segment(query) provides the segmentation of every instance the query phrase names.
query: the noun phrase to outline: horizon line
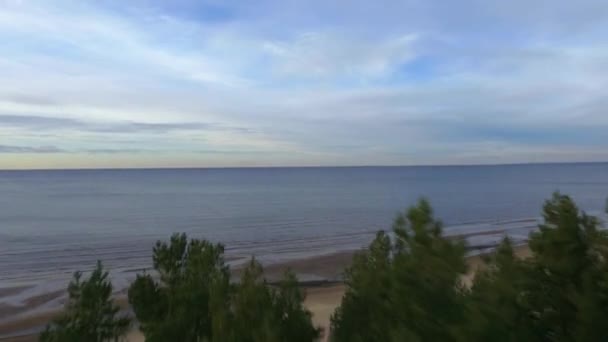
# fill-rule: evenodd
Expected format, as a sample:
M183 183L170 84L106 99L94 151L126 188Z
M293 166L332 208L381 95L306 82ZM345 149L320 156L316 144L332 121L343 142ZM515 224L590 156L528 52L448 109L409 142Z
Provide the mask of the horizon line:
M608 161L551 161L547 162L523 162L501 163L482 163L460 164L419 164L403 165L405 164L393 165L380 164L372 165L317 165L283 166L188 166L175 166L129 167L87 167L65 168L41 168L19 169L0 169L0 172L8 172L15 171L19 172L26 171L108 171L135 170L186 170L209 169L293 169L316 168L389 168L412 167L455 167L506 166L544 165L582 164L607 164Z

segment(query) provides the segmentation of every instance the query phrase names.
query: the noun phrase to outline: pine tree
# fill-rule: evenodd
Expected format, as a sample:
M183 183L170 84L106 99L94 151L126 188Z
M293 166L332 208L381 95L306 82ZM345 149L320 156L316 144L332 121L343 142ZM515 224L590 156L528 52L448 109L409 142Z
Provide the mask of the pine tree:
M377 341L390 341L390 335L394 325L392 311L395 309L390 302L391 290L393 285L392 268L392 246L390 238L381 230L367 250L356 254L353 259L352 266L345 273L345 284L347 288L341 303L331 318L331 341L350 341L354 342Z
M388 235L380 232L367 250L355 256L352 267L345 273L347 289L341 304L332 317L331 326L332 341L445 341L456 340L458 327L463 321L463 290L459 279L466 272L464 243L443 237L441 223L433 218L432 209L427 201L421 200L418 204L396 218L394 225L395 242L393 243Z
M282 342L308 342L317 340L320 336L321 330L312 324L312 314L303 305L305 298L305 293L299 286L297 277L292 271L288 270L285 274L274 293L274 305L279 322L279 329Z
M63 314L46 327L45 331L40 335L40 342L71 342L88 341L93 342L120 341L130 327L130 319L119 315L120 308L111 301L112 286L108 276L108 272L104 270L102 264L98 262L95 269L87 280L82 280L81 272L76 272L68 287L68 293L69 297Z
M608 320L608 298L606 252L608 241L606 232L598 229L599 223L597 219L580 211L570 197L556 192L545 204L543 210L544 223L539 227L539 231L531 235L530 247L534 254L534 280L530 289L531 302L539 329L546 340L573 341L591 341L608 340L608 329L604 329L602 325Z
M149 274L138 275L128 292L129 300L140 323L140 328L148 341L159 341L177 340L186 342L191 341L209 340L214 336L213 326L220 328L219 322L213 322L212 305L223 298L226 294L225 288L229 287L229 274L223 258L224 247L220 244L214 245L207 241L194 239L189 241L185 234L171 236L169 244L159 241L154 248L153 255L154 268L160 278L158 282Z
M608 330L602 326L608 318L608 240L605 230L600 230L598 220L580 211L570 197L556 193L543 206L543 221L538 231L531 234L529 244L533 256L525 261L514 258L509 241L503 242L488 264L488 268L477 275L469 297L468 325L465 329L465 340L528 341L608 341Z
M477 271L468 298L466 325L462 327L463 331L463 341L494 341L498 342L539 341L541 336L535 334L531 321L533 320L532 311L528 304L528 288L531 280L530 263L519 259L515 256L511 241L506 237L494 253L488 259L486 268Z
M318 338L319 330L313 327L310 312L303 307L304 295L298 287L295 275L288 273L284 281L275 289L269 286L264 279L262 266L252 258L243 270L240 283L230 284L229 269L224 263L223 246L212 244L204 240L189 240L183 235L173 235L169 244L158 242L154 250L153 260L155 269L160 278L157 282L151 274L139 275L129 290L129 299L147 341L175 341L196 342L200 341L227 342L311 342Z

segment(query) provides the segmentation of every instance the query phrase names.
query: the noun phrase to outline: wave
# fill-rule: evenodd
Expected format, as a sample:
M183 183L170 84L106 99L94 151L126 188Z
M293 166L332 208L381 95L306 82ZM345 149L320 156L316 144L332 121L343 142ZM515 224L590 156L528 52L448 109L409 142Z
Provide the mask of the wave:
M0 291L0 304L17 307L24 305L32 298L44 294L63 290L75 270L87 272L93 268L97 260L101 260L109 268L116 292L123 292L139 271L151 268L152 247L160 234L122 237L111 234L86 243L75 241L63 243L57 242L46 244L42 241L25 248L3 250L0 254L0 273L4 275ZM253 235L249 238L240 238L234 236L225 243L226 258L229 264L238 265L253 256L265 264L276 264L298 259L304 259L320 255L356 250L365 247L373 238L377 230L370 229L342 232L338 231L314 236L294 236L288 227L298 227L296 223L291 222L285 225L275 224L278 228L287 227L284 232L265 239ZM485 249L496 245L505 236L509 236L516 242L525 242L530 231L535 230L540 219L531 217L509 220L474 222L447 226L444 230L446 236L465 239L471 249ZM46 306L60 305L61 299L54 299L53 303L45 303ZM315 225L313 220L303 220L298 223L306 222Z

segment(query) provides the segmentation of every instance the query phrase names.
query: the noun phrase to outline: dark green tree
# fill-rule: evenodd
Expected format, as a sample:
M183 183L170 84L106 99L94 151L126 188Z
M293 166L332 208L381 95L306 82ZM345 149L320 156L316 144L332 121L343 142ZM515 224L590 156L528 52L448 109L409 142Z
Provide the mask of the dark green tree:
M120 341L130 327L130 319L119 315L120 308L111 301L112 286L108 276L108 272L104 270L102 265L99 261L95 269L87 280L83 280L80 272L75 273L73 280L69 283L68 290L69 297L63 314L46 327L45 331L40 334L40 342L71 342L88 341L93 342Z
M263 268L253 257L243 270L239 283L231 287L232 291L229 305L222 309L220 314L228 323L228 327L214 340L240 342L308 342L317 340L321 331L313 326L310 312L303 307L304 294L298 286L297 279L294 274L288 271L282 281L275 287L268 284L263 275Z
M228 268L224 263L223 254L224 246L203 240L192 239L189 242L185 234L174 234L168 244L158 241L153 251L153 264L159 280L155 281L151 274L138 275L128 292L129 299L147 341L192 341L211 340L214 335L214 329L224 329L222 317L213 317L213 305L220 306L227 304L227 289L229 285L229 275Z
M432 208L426 200L421 200L416 207L410 208L405 215L399 216L395 223L396 247L394 262L396 285L393 290L395 301L399 305L398 314L400 334L413 340L432 341L449 341L455 338L455 330L463 321L463 286L460 278L467 272L465 257L466 249L463 241L444 237L442 233L442 223L434 218Z
M487 265L485 269L478 270L473 282L467 304L466 323L462 328L463 333L461 336L463 341L494 341L498 342L537 341L541 336L535 331L532 323L534 319L533 312L528 302L529 293L528 288L533 280L530 271L530 263L515 256L513 246L509 239L505 238L494 253L487 258Z
M390 238L383 232L379 232L367 250L358 253L354 256L352 266L345 273L345 283L347 290L340 305L331 318L331 340L336 341L351 341L356 342L390 340L391 327L394 325L392 313L393 307L390 302L391 289L393 285L392 270L392 247Z
M545 204L543 210L544 223L539 227L539 231L531 234L529 245L533 253L534 271L533 280L529 289L529 295L537 328L542 334L545 341L601 341L608 340L608 330L603 325L608 319L608 271L606 262L608 243L606 231L598 229L600 221L579 210L570 197L556 192Z
M273 295L266 283L264 279L262 266L252 258L242 273L240 283L236 285L234 294L231 305L233 320L231 330L232 334L231 341L254 342L277 342L281 340L280 332L278 328L279 318L273 310Z
M185 234L173 235L169 244L158 242L154 250L154 267L159 279L158 281L150 274L139 275L129 290L129 300L140 323L140 328L148 341L178 341L262 342L313 341L319 337L319 331L313 327L310 313L303 308L304 297L297 285L297 280L293 274L288 273L286 278L276 289L269 286L264 279L261 265L252 259L243 270L240 283L230 284L229 269L224 263L223 246L212 244L204 240L188 240Z
M300 288L296 275L292 272L288 270L274 293L274 300L275 314L278 318L279 322L279 331L282 342L308 342L317 340L321 332L319 328L315 327L312 322L312 314L303 305L305 298L305 292Z
M477 275L468 300L468 324L465 328L465 340L525 341L608 341L608 331L603 325L608 318L608 239L605 231L600 229L598 220L580 211L570 197L555 192L551 199L545 202L543 209L544 222L539 226L539 230L531 234L529 244L532 254L531 258L524 260L516 259L507 239L490 259L486 269Z
M340 306L332 317L331 324L331 336L333 341L448 341L457 339L458 325L463 323L464 296L460 278L466 271L464 244L460 241L450 239L443 237L441 223L433 218L432 210L427 201L421 200L418 204L396 218L394 225L395 242L392 244L390 237L381 231L367 250L355 256L352 267L346 272L345 279L347 289Z

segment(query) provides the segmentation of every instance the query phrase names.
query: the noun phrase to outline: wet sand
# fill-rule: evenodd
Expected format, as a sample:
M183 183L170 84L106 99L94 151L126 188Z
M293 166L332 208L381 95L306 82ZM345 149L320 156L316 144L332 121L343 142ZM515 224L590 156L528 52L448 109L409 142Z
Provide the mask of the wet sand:
M313 323L328 331L330 317L340 302L344 292L344 286L339 280L345 267L349 265L354 251L341 253L321 256L302 260L296 260L282 264L270 265L265 268L266 277L271 281L280 279L280 275L289 268L298 274L303 275L303 283L307 296L305 305L313 314ZM37 331L58 314L60 310L52 310L7 320L0 320L0 342L28 342L37 340L37 335L33 332ZM475 274L484 264L480 255L468 257L469 272L462 279L469 286ZM30 305L30 308L42 305L64 294L62 293L50 293L29 301L26 306ZM0 307L0 317L8 317L23 312L24 308ZM515 254L523 258L530 256L530 251L527 245L515 247ZM138 342L144 340L140 333L132 330L128 337L128 342ZM123 309L127 307L126 299L123 294L116 299L118 303ZM26 336L17 336L21 332ZM238 276L238 268L234 275Z
M340 300L341 296L341 291L330 300L328 296L342 288L340 281L344 269L349 265L355 251L344 252L320 256L277 264L270 264L265 267L265 276L269 282L275 282L281 279L284 272L289 268L297 274L308 294L307 304L320 309L324 306L328 307L324 313L321 309L319 314L315 314L315 322L319 321L319 325L326 321L328 322L330 313ZM65 296L65 289L48 293L30 298L20 305L13 306L5 304L0 304L0 341L4 342L11 341L37 341L35 332L39 331L54 317L62 310L56 307L49 309L43 309ZM117 304L126 310L128 307L125 290L115 295ZM0 291L0 297L18 292L27 288L11 288ZM238 278L241 268L237 267L233 269L233 278ZM138 341L137 332L129 335L129 341Z

